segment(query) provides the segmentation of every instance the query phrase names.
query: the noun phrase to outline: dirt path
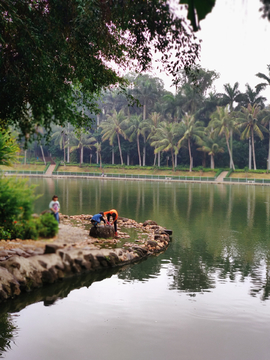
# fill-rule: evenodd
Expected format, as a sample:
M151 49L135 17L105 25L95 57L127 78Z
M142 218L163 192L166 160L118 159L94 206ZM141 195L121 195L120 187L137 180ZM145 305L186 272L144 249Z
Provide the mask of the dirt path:
M48 168L46 172L46 175L52 175L52 174L54 170L56 165L55 164L51 164Z
M216 182L223 182L223 180L226 176L228 173L228 171L225 171L221 172L221 174L216 178Z

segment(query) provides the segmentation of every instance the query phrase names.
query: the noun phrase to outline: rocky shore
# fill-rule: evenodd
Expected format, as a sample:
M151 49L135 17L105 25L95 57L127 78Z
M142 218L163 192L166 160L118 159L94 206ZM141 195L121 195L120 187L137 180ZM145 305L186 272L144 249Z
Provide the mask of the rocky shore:
M55 238L37 241L29 240L0 241L0 302L13 298L26 291L41 287L45 284L51 284L76 274L103 270L122 266L139 261L149 256L159 254L167 248L170 239L166 230L149 219L143 223L138 223L132 219L120 218L118 222L119 228L117 238L104 239L89 237L89 226L91 215L82 215L72 216L62 215L58 234ZM131 241L128 233L120 230L127 229L134 229L137 237Z

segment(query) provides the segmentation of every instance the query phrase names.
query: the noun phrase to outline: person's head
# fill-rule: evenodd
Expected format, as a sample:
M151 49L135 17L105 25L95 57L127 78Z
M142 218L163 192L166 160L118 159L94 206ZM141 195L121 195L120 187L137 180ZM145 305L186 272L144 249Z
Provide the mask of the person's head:
M56 195L55 194L52 198L53 201L57 201L58 200L58 196Z
M99 212L99 215L100 213L103 217L104 213L105 212Z

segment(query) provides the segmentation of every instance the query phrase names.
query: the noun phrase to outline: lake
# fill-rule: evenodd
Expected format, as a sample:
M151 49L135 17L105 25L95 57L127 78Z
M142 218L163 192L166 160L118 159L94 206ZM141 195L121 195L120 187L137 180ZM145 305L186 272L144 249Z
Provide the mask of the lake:
M139 222L150 219L165 227L173 230L172 241L165 253L137 264L120 269L79 276L24 294L15 300L1 305L0 314L0 353L4 359L51 360L95 359L128 360L138 359L173 360L268 360L270 351L270 304L269 300L270 282L270 187L263 186L195 184L183 183L73 179L31 178L30 182L37 185L36 192L43 195L35 202L35 209L38 213L47 208L52 196L57 193L63 214L91 214L116 208L120 216L132 218Z

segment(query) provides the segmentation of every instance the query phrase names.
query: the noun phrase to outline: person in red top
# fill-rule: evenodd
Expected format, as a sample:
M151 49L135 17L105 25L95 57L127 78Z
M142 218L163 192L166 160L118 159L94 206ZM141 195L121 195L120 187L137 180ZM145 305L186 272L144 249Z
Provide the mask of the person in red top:
M112 217L113 221L114 228L116 237L117 235L117 225L118 213L115 209L111 209L111 210L104 212L104 216L108 217L107 218L108 223L109 222L111 217Z

